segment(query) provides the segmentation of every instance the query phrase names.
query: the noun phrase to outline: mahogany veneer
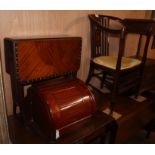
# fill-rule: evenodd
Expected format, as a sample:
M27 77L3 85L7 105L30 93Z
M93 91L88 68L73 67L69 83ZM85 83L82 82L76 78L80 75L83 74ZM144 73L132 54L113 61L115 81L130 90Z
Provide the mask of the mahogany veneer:
M72 72L77 72L80 66L81 50L81 38L79 37L68 37L64 38L51 38L21 39L12 39L8 38L4 39L6 52L5 51L6 57L6 71L11 74L12 70L11 69L15 70L16 78L18 78L20 82L25 84L32 83L32 81L39 81L43 79L54 77L66 74ZM12 61L14 62L9 62L8 60Z
M92 117L96 112L96 103L94 98L91 92L83 82L77 79L62 79L60 80L52 80L37 84L32 86L30 94L31 95L30 97L32 109L33 120L39 125L40 129L42 129L44 134L47 135L48 139L55 139L55 140L59 138L64 134L64 130L69 130L75 123L83 121L85 119Z
M13 99L13 110L15 115L18 105L22 114L24 113L24 86L30 84L37 82L62 76L75 76L80 66L81 49L82 41L81 37L61 37L57 38L4 38L5 51L5 55L6 71L10 74L11 78L12 91Z

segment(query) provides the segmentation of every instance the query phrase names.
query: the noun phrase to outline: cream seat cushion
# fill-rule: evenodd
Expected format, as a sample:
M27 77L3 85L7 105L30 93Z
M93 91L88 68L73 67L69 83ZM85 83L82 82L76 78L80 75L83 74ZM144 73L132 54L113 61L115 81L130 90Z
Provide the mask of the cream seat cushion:
M117 57L115 56L99 56L101 57L97 57L93 59L93 62L100 65L105 66L112 69L116 69ZM121 70L128 69L138 65L142 62L141 61L133 58L122 57L121 68Z

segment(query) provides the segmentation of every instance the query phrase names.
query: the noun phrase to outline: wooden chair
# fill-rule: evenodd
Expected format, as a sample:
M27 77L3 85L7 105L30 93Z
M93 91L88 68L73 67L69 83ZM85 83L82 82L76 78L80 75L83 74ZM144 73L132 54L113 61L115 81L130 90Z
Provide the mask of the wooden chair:
M115 106L114 105L115 101L118 94L133 90L135 95L138 96L143 70L147 56L147 53L150 40L154 23L152 20L140 20L126 19L122 20L114 17L101 15L95 16L97 15L89 15L91 26L91 57L89 74L86 82L88 85L91 79L95 74L94 73L95 70L101 70L101 73L105 73L99 78L102 79L101 86L102 88L103 84L106 87L111 91L110 104L111 114ZM126 39L129 33L136 34L140 36L137 46L136 55L133 57L125 57L125 47L127 43ZM118 52L114 51L115 56L108 54L112 51L108 51L110 39L107 38L110 36L115 37L119 40L118 47ZM141 42L144 35L146 39L142 50L141 48ZM107 21L106 25L102 24L102 20L105 18ZM101 47L97 45L98 42L100 42ZM104 46L108 48L100 48ZM115 21L118 24L114 24ZM102 39L104 37L107 39ZM116 48L113 49L116 50Z
M90 24L91 30L90 34L91 36L91 60L92 60L97 57L102 56L109 56L109 34L108 32L103 30L100 26L96 24L96 22L97 20L100 24L100 25L106 28L109 28L109 25L111 21L117 23L121 22L121 19L116 17L109 16L97 15L89 15ZM94 76L101 80L101 84L100 86L102 89L103 85L103 82L105 77L105 73L102 69L98 68L94 68L98 70L97 72L93 72L90 67L90 70L88 78L86 83L89 83L91 77ZM94 19L96 20L95 22Z

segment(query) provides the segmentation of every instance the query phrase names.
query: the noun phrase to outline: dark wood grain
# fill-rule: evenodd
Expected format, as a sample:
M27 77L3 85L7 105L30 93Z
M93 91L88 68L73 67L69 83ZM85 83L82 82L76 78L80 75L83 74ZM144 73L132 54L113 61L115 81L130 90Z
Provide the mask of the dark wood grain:
M23 81L25 81L53 76L63 75L72 72L77 72L80 66L81 48L81 39L79 38L72 38L64 39L60 38L62 39L56 39L38 40L28 41L30 40L17 42L16 45L18 49L18 55L19 75L19 79Z
M62 76L75 76L80 66L81 51L82 41L80 37L62 37L58 36L60 37L50 38L4 38L5 52L5 57L6 71L10 74L11 78L12 91L13 101L13 110L16 115L16 107L19 106L22 114L24 110L23 104L24 100L24 86L32 83L39 82L44 80L57 78Z
M84 120L73 125L69 130L65 130L61 138L56 141L56 143L83 143L87 144L89 143L93 143L93 139L94 140L98 138L101 140L97 142L100 143L114 143L117 130L117 125L113 118L103 113L98 111L96 114L91 117ZM79 129L79 131L76 130ZM109 133L109 138L108 136Z
M55 135L53 137L56 137L55 134L56 130L59 130L60 138L64 130L68 129L71 126L75 123L82 120L90 117L93 116L96 111L96 103L92 94L89 90L84 84L83 82L77 79L65 79L67 80L61 79L63 80L55 80L44 82L40 84L37 84L32 87L31 95L32 105L32 113L34 121L39 125L39 127L48 135L49 139L51 134Z
M131 33L146 34L150 32L151 33L153 34L151 35L155 34L155 21L151 19L137 19L125 18L127 19L123 19L122 23L123 21L123 23L126 27L127 31Z

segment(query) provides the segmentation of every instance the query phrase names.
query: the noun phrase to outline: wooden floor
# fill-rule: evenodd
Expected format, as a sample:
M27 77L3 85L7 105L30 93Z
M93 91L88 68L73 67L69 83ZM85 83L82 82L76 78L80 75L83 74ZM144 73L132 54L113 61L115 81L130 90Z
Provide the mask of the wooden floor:
M116 138L116 143L138 143L142 143L146 144L147 143L151 143L155 144L155 134L151 132L151 137L148 139L145 138L146 134L146 132L144 129L146 124L148 124L154 117L155 119L155 112L153 111L154 107L155 96L154 93L148 93L148 92L143 95L147 98L147 100L142 102L138 102L132 99L131 99L127 96L122 96L118 97L117 103L115 107L115 112L116 112L122 116L117 120L118 126L118 130ZM25 126L21 123L20 118L11 116L9 117L8 118L8 122L9 126L10 136L12 143L25 144L43 144L48 143L44 138L39 136L39 133L36 133L32 125L31 127ZM95 94L97 102L98 109L102 111L103 110L108 106L108 95L103 95L96 91L95 90Z
M142 102L138 102L134 100L127 96L122 96L118 97L117 102L115 106L115 112L121 115L122 116L118 119L117 120L118 126L118 130L116 138L116 143L145 143L145 141L146 131L144 130L147 124L154 118L155 118L155 110L154 112L155 107L154 103L155 101L155 97L154 93L146 92L148 93L143 93L143 96L146 97L146 100ZM100 95L98 103L101 101L103 101L103 103L100 103L97 107L101 110L105 109L108 104L108 97ZM138 140L143 138L142 137L144 138L143 141L144 142ZM139 138L138 139L138 134L141 137ZM153 143L155 143L155 138L154 141ZM143 136L142 135L143 132Z

